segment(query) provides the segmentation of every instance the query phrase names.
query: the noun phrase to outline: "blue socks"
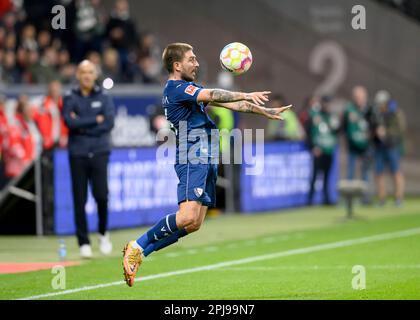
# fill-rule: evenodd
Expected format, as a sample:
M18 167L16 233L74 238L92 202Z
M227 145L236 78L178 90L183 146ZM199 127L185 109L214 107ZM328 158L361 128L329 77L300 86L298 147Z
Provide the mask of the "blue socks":
M178 241L178 239L186 235L188 233L183 229L178 229L176 225L176 214L169 214L156 223L155 225L139 238L135 241L144 249L143 254L146 256L152 252L159 250L169 245Z
M148 256L151 252L157 251L166 247L178 241L179 238L183 237L188 234L187 233L185 229L180 229L175 232L169 236L158 241L154 242L150 244L145 248L143 252L144 256Z

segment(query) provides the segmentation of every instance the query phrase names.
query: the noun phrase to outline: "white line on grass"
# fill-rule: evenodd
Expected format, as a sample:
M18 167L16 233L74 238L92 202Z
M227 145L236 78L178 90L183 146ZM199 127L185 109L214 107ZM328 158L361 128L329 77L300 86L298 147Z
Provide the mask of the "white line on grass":
M192 273L243 264L273 259L281 257L296 255L332 249L346 247L354 245L405 237L416 235L420 234L420 228L414 228L395 232L394 232L359 238L323 244L307 247L289 250L242 259L227 261L219 263L203 266L162 273L142 277L135 279L138 281L145 281ZM75 293L125 284L125 281L116 281L109 283L82 287L58 292L54 292L27 297L18 300L31 300Z
M293 266L275 266L271 267L261 266L236 267L231 267L215 269L213 271L265 271L293 270L338 270L345 269L352 270L353 265L338 265L334 266L334 265L329 266L309 265L305 266L299 265L295 265ZM363 265L367 269L381 269L386 270L409 269L420 269L420 265Z

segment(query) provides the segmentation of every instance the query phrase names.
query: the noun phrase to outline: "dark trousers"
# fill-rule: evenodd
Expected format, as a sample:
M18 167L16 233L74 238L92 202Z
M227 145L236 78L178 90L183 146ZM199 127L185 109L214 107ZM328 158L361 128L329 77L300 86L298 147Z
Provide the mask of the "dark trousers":
M313 158L313 171L310 183L310 189L308 199L308 204L312 204L315 188L315 183L319 172L323 172L323 198L324 204L330 204L329 193L328 194L329 184L329 176L331 169L332 165L333 157L334 156L326 154L322 154L319 156Z
M108 215L108 192L107 169L109 158L109 154L100 154L89 157L74 157L70 156L70 164L72 181L73 201L75 217L76 233L79 245L89 244L87 221L85 209L88 193L88 184L90 184L93 196L97 204L98 218L98 230L100 234L104 235L107 229Z

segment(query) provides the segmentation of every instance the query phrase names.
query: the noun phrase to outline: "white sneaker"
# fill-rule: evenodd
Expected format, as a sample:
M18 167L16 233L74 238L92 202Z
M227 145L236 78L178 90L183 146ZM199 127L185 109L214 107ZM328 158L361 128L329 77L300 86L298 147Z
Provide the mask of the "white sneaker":
M101 253L105 255L109 255L112 251L112 243L111 243L109 234L107 231L104 236L100 235L99 241L99 245Z
M89 244L85 244L81 246L80 247L80 253L81 257L85 259L89 259L92 258L92 250L90 245Z

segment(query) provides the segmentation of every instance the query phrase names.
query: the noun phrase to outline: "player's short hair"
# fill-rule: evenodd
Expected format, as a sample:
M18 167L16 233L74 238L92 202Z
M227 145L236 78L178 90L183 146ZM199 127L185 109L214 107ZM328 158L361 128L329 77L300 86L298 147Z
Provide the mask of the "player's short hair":
M173 63L182 61L183 58L185 53L191 50L194 50L192 46L186 43L173 43L171 44L170 44L165 48L163 52L162 57L163 62L166 69L169 73L173 73Z

